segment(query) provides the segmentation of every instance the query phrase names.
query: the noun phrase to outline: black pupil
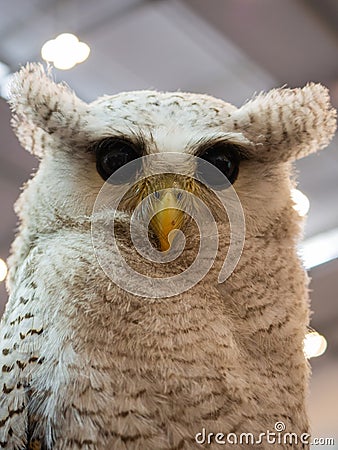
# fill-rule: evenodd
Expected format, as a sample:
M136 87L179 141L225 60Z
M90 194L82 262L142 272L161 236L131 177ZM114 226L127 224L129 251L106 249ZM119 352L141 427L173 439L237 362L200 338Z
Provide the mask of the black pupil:
M139 158L139 154L134 147L132 143L117 139L110 139L108 138L98 143L95 147L97 164L96 164L98 172L104 180L108 180L115 172L118 172L108 181L114 184L119 184L127 182L135 176L139 165L135 163L130 166L127 166L119 172L117 171L128 163Z
M238 175L239 161L238 152L235 146L228 144L221 144L210 147L199 156L200 158L216 167L220 171L211 170L207 164L200 163L198 164L197 173L198 177L212 187L218 189L222 189L234 183Z

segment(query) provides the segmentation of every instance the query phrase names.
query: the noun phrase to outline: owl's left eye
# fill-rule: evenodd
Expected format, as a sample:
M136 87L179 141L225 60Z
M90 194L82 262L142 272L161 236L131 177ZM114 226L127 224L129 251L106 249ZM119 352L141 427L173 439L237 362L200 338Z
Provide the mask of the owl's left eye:
M130 162L138 159L140 155L136 147L130 142L124 139L112 138L107 138L94 144L93 149L96 155L96 167L99 174L104 180L108 180L116 171ZM127 167L119 173L116 174L111 181L114 184L120 184L128 182L134 177L139 165L134 163L131 167Z
M197 176L200 180L205 182L214 189L219 190L223 189L234 183L236 181L239 171L239 165L240 159L237 146L230 143L218 143L210 147L209 147L198 156L203 160L211 164L219 170L217 171L213 170L206 164L200 161L197 166Z

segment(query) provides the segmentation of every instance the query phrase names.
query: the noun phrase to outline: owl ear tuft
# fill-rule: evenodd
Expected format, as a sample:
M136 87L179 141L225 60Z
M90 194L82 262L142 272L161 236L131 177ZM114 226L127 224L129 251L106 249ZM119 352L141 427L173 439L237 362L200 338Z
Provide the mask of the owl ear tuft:
M13 112L12 125L22 145L33 153L42 156L45 141L50 140L50 136L56 137L69 142L81 139L81 131L85 128L87 108L87 104L79 99L70 88L63 83L56 84L51 77L50 70L46 72L41 64L29 63L15 74L11 83L9 103Z
M293 89L287 88L274 89L267 93L260 94L237 110L232 116L234 129L240 129L244 136L256 145L253 158L263 161L285 161L299 159L328 145L336 130L336 110L331 107L328 89L319 84L309 83L305 87Z

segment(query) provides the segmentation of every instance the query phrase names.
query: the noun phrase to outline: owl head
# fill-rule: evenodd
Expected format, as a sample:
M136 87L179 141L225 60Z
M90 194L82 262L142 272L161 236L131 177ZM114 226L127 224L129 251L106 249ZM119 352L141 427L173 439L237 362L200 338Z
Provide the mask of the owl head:
M283 88L260 94L239 108L223 101L206 95L175 92L137 91L102 97L88 104L81 100L63 83L56 84L40 64L28 64L16 74L12 84L10 104L14 113L13 122L16 133L23 147L41 159L40 168L28 187L20 207L21 215L34 215L34 226L41 230L62 219L76 221L91 214L95 201L104 182L117 174L111 188L117 191L130 182L133 186L120 205L121 213L126 219L143 199L152 194L155 200L150 204L155 212L151 227L161 249L166 251L170 244L168 238L171 231L182 226L182 215L175 210L181 199L182 190L215 204L211 190L221 192L233 186L241 203L246 223L246 237L262 235L273 230L277 223L287 232L298 219L293 209L290 195L292 170L291 163L326 146L336 130L336 111L331 108L327 89L319 84L311 83L302 88L293 89ZM163 174L152 175L150 168L145 169L141 158L147 155L158 155ZM216 168L211 174L198 164L201 160ZM148 177L138 180L140 164ZM173 174L171 168L180 165L180 176ZM130 169L118 171L132 162ZM200 183L194 178L197 172ZM177 159L178 154L184 158Z

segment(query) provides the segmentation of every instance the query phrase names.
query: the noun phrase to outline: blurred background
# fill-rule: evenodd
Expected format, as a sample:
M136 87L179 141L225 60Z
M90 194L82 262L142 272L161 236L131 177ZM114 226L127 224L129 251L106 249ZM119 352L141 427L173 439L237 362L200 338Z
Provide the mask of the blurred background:
M292 87L301 86L310 81L320 82L329 87L333 104L338 107L338 0L95 0L0 0L1 11L0 18L0 143L0 257L6 261L16 225L13 204L20 192L20 187L37 165L37 161L20 147L10 128L10 113L6 100L10 75L28 61L41 61L41 48L46 41L54 39L62 33L73 33L91 49L88 59L67 70L54 69L56 80L65 80L84 100L91 101L100 95L138 89L179 90L206 93L225 99L239 106L256 92L283 85ZM335 437L336 445L322 445L318 448L338 448L338 199L338 138L322 153L311 156L297 163L299 188L311 202L302 245L305 263L311 277L312 325L327 340L327 351L321 356L310 360L313 372L309 402L314 437ZM5 283L0 282L0 315L7 299ZM79 60L84 58L88 48L84 45ZM55 60L55 66L69 65ZM45 49L45 55L52 49L50 44ZM0 260L0 272L6 272Z

